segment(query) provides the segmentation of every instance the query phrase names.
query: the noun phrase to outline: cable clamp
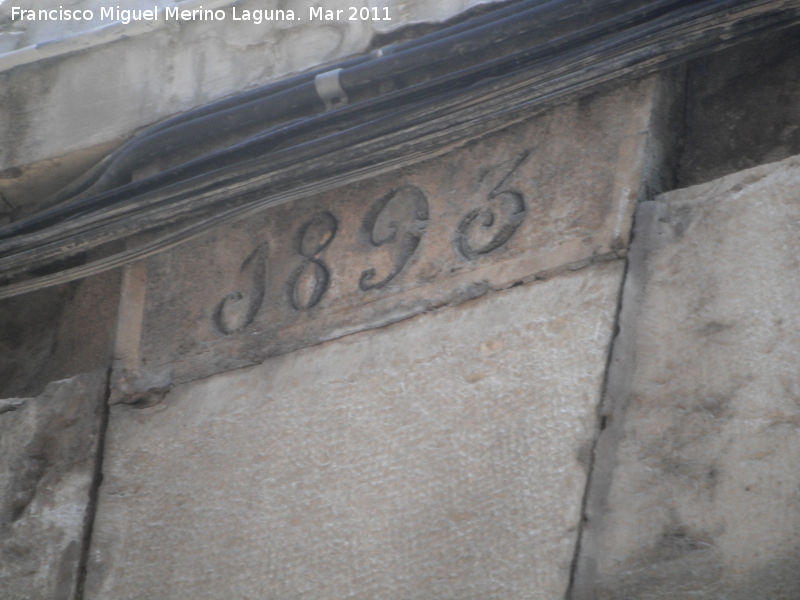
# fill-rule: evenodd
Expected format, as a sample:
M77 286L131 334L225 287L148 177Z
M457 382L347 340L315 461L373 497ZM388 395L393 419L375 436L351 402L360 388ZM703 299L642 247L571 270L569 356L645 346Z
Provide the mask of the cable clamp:
M370 54L373 59L382 58L389 55L394 54L396 50L396 44L391 44L381 48L375 49Z
M348 103L348 98L346 92L341 86L339 77L342 69L338 68L324 73L318 74L314 80L315 88L319 97L325 105L326 110L330 110L341 106Z

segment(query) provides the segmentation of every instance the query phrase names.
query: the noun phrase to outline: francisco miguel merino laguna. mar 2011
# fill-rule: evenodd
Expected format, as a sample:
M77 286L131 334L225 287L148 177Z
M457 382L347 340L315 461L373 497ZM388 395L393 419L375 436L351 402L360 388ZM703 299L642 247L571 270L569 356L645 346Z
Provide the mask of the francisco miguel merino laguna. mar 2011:
M127 24L133 21L159 21L160 15L165 20L198 21L221 21L226 19L228 13L223 9L204 9L202 6L196 9L181 9L177 7L166 7L160 12L156 6L152 9L123 9L117 7L101 7L99 13L100 20ZM359 21L386 21L391 20L388 7L380 8L354 7L332 10L319 7L309 7L309 21L338 21L342 20ZM95 19L95 12L90 9L66 9L61 6L57 9L30 9L13 6L11 10L12 21L87 21ZM303 19L291 9L241 9L237 12L237 7L231 7L231 21L247 21L257 24L267 21L298 21Z

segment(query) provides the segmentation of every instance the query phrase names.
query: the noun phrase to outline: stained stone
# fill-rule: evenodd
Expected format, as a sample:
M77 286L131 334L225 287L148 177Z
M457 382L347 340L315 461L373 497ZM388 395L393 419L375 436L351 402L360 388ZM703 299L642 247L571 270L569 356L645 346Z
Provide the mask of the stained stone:
M796 28L747 44L739 45L689 63L687 72L684 144L685 149L680 159L677 177L681 187L699 184L761 164L775 162L800 153L800 37Z
M623 300L621 327L609 380L608 427L600 437L589 499L589 520L584 537L575 599L745 599L796 600L800 595L800 322L800 156L748 170L699 186L666 194L640 207Z
M40 395L48 383L81 373L108 369L111 365L119 296L119 271L110 271L78 281L0 301L0 397L27 397Z
M160 404L144 407L112 406L97 516L88 567L86 600L144 598L194 599L289 598L370 598L561 599L567 589L586 478L586 467L623 271L621 261L612 261L496 293L377 329L362 332L267 360L262 364L174 387Z
M34 599L73 600L75 591L91 485L93 481L107 376L101 372L81 375L51 383L39 397L0 400L0 545L0 594L4 600L29 600Z

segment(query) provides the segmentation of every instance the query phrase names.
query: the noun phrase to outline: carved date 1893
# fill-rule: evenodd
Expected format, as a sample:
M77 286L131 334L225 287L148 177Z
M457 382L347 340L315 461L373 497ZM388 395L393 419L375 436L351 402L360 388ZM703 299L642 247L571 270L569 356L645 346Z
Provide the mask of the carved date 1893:
M372 204L362 220L360 235L363 242L376 252L382 252L382 267L372 267L363 271L358 279L358 288L362 293L383 289L401 273L419 248L430 220L430 209L427 197L419 187L409 184L395 188ZM525 219L526 209L524 196L508 184L511 176L528 157L530 152L526 151L479 173L476 188L480 196L487 198L485 204L471 209L459 221L454 232L453 242L459 256L470 261L492 252L507 243ZM286 281L285 298L295 311L305 311L318 305L330 287L332 271L319 255L334 241L339 225L337 218L329 211L323 209L297 229L294 244L296 253L301 259ZM212 316L216 328L225 335L242 332L254 320L264 301L267 278L267 242L262 242L242 263L240 274L251 273L250 289L246 292L238 291L227 294L217 305Z

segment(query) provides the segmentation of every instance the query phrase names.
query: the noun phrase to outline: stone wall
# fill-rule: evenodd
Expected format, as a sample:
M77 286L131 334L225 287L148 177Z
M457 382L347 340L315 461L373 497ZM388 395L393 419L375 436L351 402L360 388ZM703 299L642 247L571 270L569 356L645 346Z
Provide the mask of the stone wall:
M105 425L107 374L94 372L50 383L40 396L33 398L13 398L0 401L0 488L1 492L0 536L0 589L8 600L26 600L32 598L71 600L76 597L84 552L86 531L94 516L93 489L97 483L98 452L101 446Z
M284 206L226 227L144 262L147 301L125 317L141 321L142 335L127 354L140 356L137 363L127 365L121 384L131 395L263 361L266 357L393 322L443 306L625 254L632 211L647 178L645 158L653 137L650 126L658 95L668 93L655 78L552 111L525 124L477 140L440 158Z
M112 407L102 485L90 557L86 598L168 597L173 598L287 597L310 598L561 598L566 591L580 518L586 467L623 267L616 261L501 292L372 331L363 332L265 361L262 365L177 386L156 406Z
M568 588L606 363L619 299L632 211L649 174L644 160L652 141L658 95L669 89L653 78L552 111L522 126L496 133L427 163L275 210L145 262L136 279L146 298L123 316L125 324L138 321L141 337L131 337L113 376L112 412L87 578L86 598L229 596L559 598ZM254 362L261 366L223 373Z
M124 271L118 318L94 320L118 323L109 400L113 406L90 549L85 546L85 597L227 597L233 584L240 596L295 589L307 596L392 595L392 588L423 598L432 588L446 594L488 597L558 597L568 586L609 347L612 339L633 209L657 176L647 159L662 137L658 125L672 105L671 78L654 77L553 110L526 123L471 142L431 161L276 209L244 223L237 223ZM319 557L311 564L299 559L305 552ZM244 429L218 429L237 420ZM209 495L193 489L201 480ZM187 413L199 419L189 428Z
M754 168L702 185L672 192L639 206L620 323L602 414L608 425L600 435L590 491L576 598L748 598L791 599L800 593L800 480L796 468L800 447L800 334L799 309L800 207L797 195L800 159L794 157L775 164Z
M797 114L796 32L733 50L560 106L416 165L269 210L124 269L0 303L0 519L0 588L8 598L490 598L582 599L731 598L795 599L800 596L800 486L794 469L798 452L798 203ZM219 81L205 71L179 68L202 82L182 100L173 95L158 71L127 70L133 49L164 49L177 66L182 52L168 53L170 40L203 39L197 23L177 32L164 29L3 73L6 97L44 91L40 104L18 104L34 125L9 120L2 140L17 141L3 184L19 199L36 195L115 138L164 115L237 89L299 67L275 61L251 78L259 54L232 54L228 38L208 63L214 44L199 44L191 55L212 70L243 59ZM121 79L154 82L153 106L134 96L110 128L75 143L85 124L68 104L96 86L73 76L92 63L126 56ZM304 68L366 46L374 32L349 31L332 54L308 56ZM412 3L420 19L443 19L465 6ZM77 119L44 140L57 105ZM85 150L30 166L22 163L79 147Z

